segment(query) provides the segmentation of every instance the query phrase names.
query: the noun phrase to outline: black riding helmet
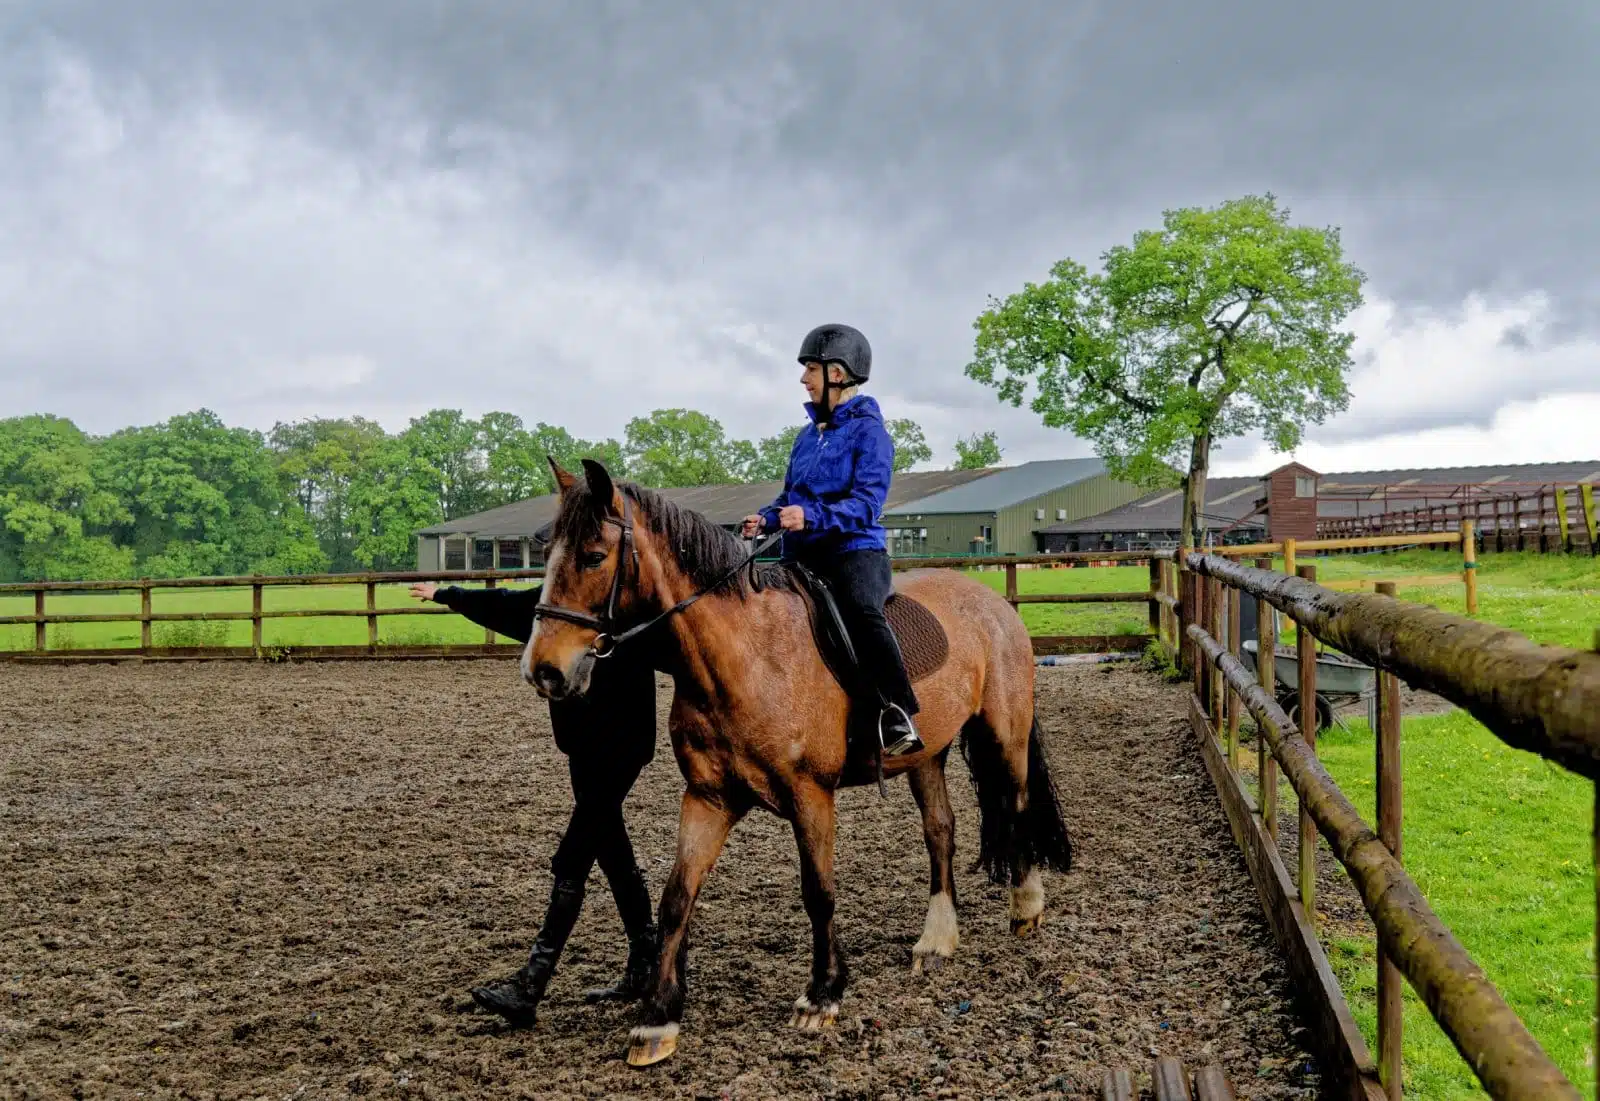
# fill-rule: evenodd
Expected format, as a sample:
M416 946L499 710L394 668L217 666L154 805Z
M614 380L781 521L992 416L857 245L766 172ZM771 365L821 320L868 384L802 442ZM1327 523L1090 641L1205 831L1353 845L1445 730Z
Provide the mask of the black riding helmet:
M797 359L800 363L819 362L825 366L836 363L842 366L851 381L840 383L834 382L825 377L821 420L825 423L831 420L833 403L829 392L836 389L845 389L868 380L871 370L871 347L865 336L858 329L842 324L825 324L812 329L803 339Z

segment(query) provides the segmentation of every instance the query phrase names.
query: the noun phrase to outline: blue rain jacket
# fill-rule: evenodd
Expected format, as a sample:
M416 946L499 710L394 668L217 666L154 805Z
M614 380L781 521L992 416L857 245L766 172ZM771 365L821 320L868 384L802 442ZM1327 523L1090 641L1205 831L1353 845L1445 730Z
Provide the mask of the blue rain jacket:
M886 534L880 522L893 472L894 447L875 399L859 394L834 409L833 422L824 432L816 428L818 410L813 402L804 403L812 424L797 434L790 455L783 491L761 514L766 532L779 530L778 512L788 504L802 507L807 525L801 532L785 532L782 543L783 557L792 559L834 554L861 549L886 550Z

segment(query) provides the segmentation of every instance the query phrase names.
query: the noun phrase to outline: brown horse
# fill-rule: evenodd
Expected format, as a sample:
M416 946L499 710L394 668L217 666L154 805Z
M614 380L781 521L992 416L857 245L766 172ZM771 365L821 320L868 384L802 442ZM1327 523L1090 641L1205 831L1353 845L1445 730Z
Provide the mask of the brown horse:
M835 790L873 781L870 765L846 754L851 701L828 669L813 638L807 598L787 567L753 567L740 539L700 515L630 483L615 484L603 465L586 459L583 481L550 462L562 492L534 631L522 658L522 675L549 700L585 693L594 663L639 636L676 684L668 729L684 781L676 860L659 905L660 945L654 984L630 1040L629 1063L643 1067L674 1052L684 1005L687 927L696 897L734 823L759 806L791 822L801 861L803 899L814 933L810 984L794 1006L791 1024L810 1031L831 1025L848 977L834 925ZM1034 664L1030 637L1015 610L993 590L954 571L931 570L899 575L896 588L931 610L950 640L947 660L917 686L922 753L881 762L886 777L906 772L922 817L930 864L930 900L922 936L913 949L913 970L938 967L958 944L953 871L954 825L944 775L949 748L959 735L981 810L979 862L994 882L1010 884L1010 928L1022 937L1036 929L1045 908L1040 866L1067 871L1071 844L1044 760L1034 713Z

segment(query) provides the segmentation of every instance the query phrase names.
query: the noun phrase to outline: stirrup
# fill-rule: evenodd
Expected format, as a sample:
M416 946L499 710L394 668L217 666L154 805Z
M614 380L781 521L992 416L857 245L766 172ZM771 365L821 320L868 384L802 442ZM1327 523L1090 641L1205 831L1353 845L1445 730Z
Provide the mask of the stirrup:
M924 744L916 730L910 715L899 704L889 703L880 713L878 720L878 737L883 756L896 757L910 754L923 750ZM890 708L900 712L910 729L893 743L888 745L884 744L883 720Z

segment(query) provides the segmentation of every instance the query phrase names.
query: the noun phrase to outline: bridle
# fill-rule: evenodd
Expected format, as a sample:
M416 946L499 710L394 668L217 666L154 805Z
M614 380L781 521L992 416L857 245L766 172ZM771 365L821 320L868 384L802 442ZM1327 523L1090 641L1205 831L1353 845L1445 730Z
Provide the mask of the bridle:
M556 619L595 630L597 634L588 649L588 657L606 658L625 642L647 631L661 621L681 612L747 567L782 537L782 532L775 533L757 547L744 559L705 588L641 623L617 632L617 605L622 590L627 563L631 557L636 574L638 570L638 553L634 533L630 497L621 493L623 514L619 518L608 515L600 517L603 522L620 528L618 561L603 616L539 603L534 608L534 618Z

